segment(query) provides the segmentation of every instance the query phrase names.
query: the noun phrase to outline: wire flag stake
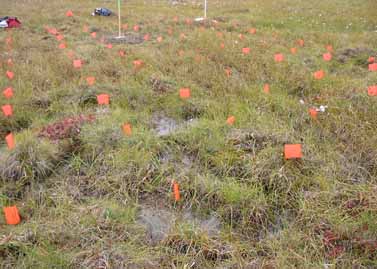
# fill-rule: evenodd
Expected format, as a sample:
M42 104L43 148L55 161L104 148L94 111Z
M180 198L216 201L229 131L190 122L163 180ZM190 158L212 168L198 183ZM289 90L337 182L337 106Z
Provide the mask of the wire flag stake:
M121 38L122 37L121 28L121 7L120 0L118 0L118 17L119 29L119 33L118 38Z
M195 22L196 21L198 22L203 21L207 19L207 0L204 0L204 17L201 17L195 18Z

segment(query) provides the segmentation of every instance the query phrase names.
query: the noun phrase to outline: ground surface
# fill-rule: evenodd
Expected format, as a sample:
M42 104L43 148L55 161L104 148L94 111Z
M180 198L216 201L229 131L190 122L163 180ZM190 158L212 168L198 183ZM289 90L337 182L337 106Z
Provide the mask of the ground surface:
M17 226L6 225L4 217L0 216L0 263L2 268L377 268L377 134L377 97L368 95L368 87L377 85L377 72L368 70L368 59L377 55L377 5L375 0L324 0L314 1L292 0L209 1L209 16L215 20L199 24L191 20L202 13L200 4L190 1L128 1L123 4L124 28L128 42L117 44L112 38L117 32L117 19L89 16L95 7L105 6L116 11L115 1L1 0L1 15L16 15L24 23L21 29L0 32L0 88L13 87L14 95L11 99L0 98L0 105L11 104L15 113L10 117L0 116L0 136L14 133L16 147L10 151L2 138L0 156L0 207L16 205L23 220ZM302 144L303 158L299 160L283 160L284 144ZM99 106L96 99L97 94L109 94L110 106ZM175 202L172 186L173 179L179 184L181 200ZM191 98L182 100L179 95L180 88L191 88ZM315 120L307 111L327 105ZM132 135L123 134L121 125L131 123ZM81 69L75 69L72 62L77 59L84 61ZM284 56L283 62L274 62L274 55L280 53ZM316 80L313 73L324 70L324 78ZM332 56L331 61L325 61L322 55L329 50ZM8 69L16 75L10 82L5 75ZM88 85L86 77L95 77L95 85ZM53 27L65 38L58 42ZM236 117L233 125L226 124L229 116ZM134 61L142 61L142 67L134 67ZM68 10L73 10L73 17L65 17ZM243 48L250 48L250 54L243 54ZM63 42L68 48L58 48ZM143 41L147 33L151 39Z

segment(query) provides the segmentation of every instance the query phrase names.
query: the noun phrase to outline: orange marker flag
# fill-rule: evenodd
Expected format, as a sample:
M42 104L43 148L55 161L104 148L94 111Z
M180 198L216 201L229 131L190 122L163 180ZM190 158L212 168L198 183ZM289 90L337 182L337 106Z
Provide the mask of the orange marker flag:
M123 132L126 136L131 136L132 134L132 129L131 124L127 123L126 123L122 126Z
M186 19L185 22L187 25L190 25L194 22L190 19Z
M229 116L227 119L226 123L229 125L233 125L235 122L235 117L233 116Z
M86 80L88 85L91 86L95 84L95 77L87 77Z
M82 61L78 59L79 60L74 60L73 63L74 68L79 69L82 67Z
M62 41L64 38L64 36L62 35L57 35L56 37L57 41Z
M270 85L268 84L264 84L264 85L263 89L265 93L269 94L270 92Z
M145 34L143 38L145 42L146 41L149 41L150 39L150 34Z
M67 47L65 43L61 43L60 45L59 43L59 49L66 49L66 47Z
M231 68L226 68L225 71L227 77L230 77L232 75L232 71Z
M13 97L13 89L11 87L7 87L9 88L6 88L3 92L4 97L7 99L9 99Z
M302 145L300 144L286 144L284 147L284 151L285 159L298 159L302 158Z
M297 48L293 47L290 49L290 50L292 54L296 54L297 52Z
M5 138L9 151L10 150L11 150L15 148L15 141L14 137L12 133L8 134Z
M276 54L275 54L274 58L275 62L282 62L284 59L284 55L280 53Z
M13 206L9 207L4 207L3 210L5 216L6 222L9 225L16 225L20 223L21 221L21 220L18 209L16 206Z
M332 51L333 53L333 49L332 45L327 45L326 48L327 51L331 53Z
M318 112L317 109L313 108L310 108L309 111L309 113L312 119L317 119Z
M14 78L14 73L11 71L6 71L6 75L10 81L11 80Z
M134 60L133 63L135 70L139 70L142 66L143 65L143 61L139 60Z
M223 43L221 43L220 46L221 49L224 49L225 48L225 44Z
M121 50L119 50L119 55L120 57L124 57L125 55L125 51Z
M67 52L67 56L71 59L75 58L74 57L74 53L72 50Z
M12 66L13 65L13 61L10 57L7 61L8 66Z
M256 34L256 28L250 28L249 31L250 34Z
M97 34L96 32L92 32L91 35L92 38L96 38Z
M368 87L368 95L371 96L377 96L377 85L372 86Z
M113 46L110 42L109 45L108 43L106 47L109 49L112 49L113 47Z
M53 35L57 35L58 33L57 29L55 28L51 28L50 30L49 28L49 33Z
M242 48L242 53L245 54L245 55L250 53L250 48L246 47L244 48Z
M179 185L174 179L173 184L173 189L175 201L178 202L180 200L180 196Z
M240 40L244 40L244 35L243 34L239 34L239 36L238 36Z
M157 39L157 42L160 43L161 43L163 39L160 35Z
M303 47L305 43L303 39L299 39L298 41L297 39L297 43L299 44L299 46Z
M8 104L7 105L3 105L2 108L2 109L4 116L8 117L13 115L13 113L12 106Z
M140 29L139 25L134 25L133 29L135 31L133 32L138 32Z
M66 13L67 18L68 17L72 17L73 16L73 12L70 10L69 9Z
M375 61L375 57L372 57L372 56L368 58L368 63L374 63Z
M369 71L377 71L377 63L372 63L374 64L369 64L368 69L369 67Z
M325 76L325 74L323 70L321 70L314 72L314 73L313 75L315 79L320 80Z
M182 99L186 99L190 98L191 95L190 90L189 88L181 88L179 92L181 100Z
M101 95L97 95L97 101L99 105L109 105L110 99L110 98L108 94L99 94Z
M332 58L331 52L330 54L329 52L324 54L323 55L323 59L326 61L330 61Z

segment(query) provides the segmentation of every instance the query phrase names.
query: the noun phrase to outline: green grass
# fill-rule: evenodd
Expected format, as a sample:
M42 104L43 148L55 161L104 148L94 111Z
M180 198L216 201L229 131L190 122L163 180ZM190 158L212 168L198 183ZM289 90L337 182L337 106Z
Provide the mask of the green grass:
M152 40L138 44L113 44L112 50L97 41L102 37L117 35L117 18L91 17L94 7L104 5L98 1L18 1L2 0L2 14L17 16L24 23L21 29L0 32L0 91L12 85L15 95L11 100L0 97L0 105L13 104L14 114L10 119L0 115L0 137L12 131L16 138L16 149L8 151L4 138L0 140L0 206L17 205L23 220L18 226L8 226L0 216L0 266L7 268L376 268L377 246L376 204L377 154L377 98L366 95L368 86L377 85L377 73L368 71L368 56L377 57L375 2L371 0L324 0L316 1L292 0L209 1L209 16L219 22L185 24L185 19L201 16L201 0L173 5L166 1L125 1L121 10L130 34L134 25L139 25L141 38L149 32ZM79 124L61 139L50 139L40 134L42 129L80 115L92 115L96 120ZM283 157L284 144L303 144L303 159L286 161ZM45 30L45 26L54 27L63 35L68 49L58 49L59 42ZM66 53L71 50L85 63L80 70L75 70ZM109 93L111 102L109 107L97 106L96 94ZM323 105L329 107L315 120L311 119L307 109ZM172 180L179 182L181 201L173 201ZM329 44L335 48L330 62L323 61L322 56ZM191 99L179 99L179 88L191 88ZM84 24L97 33L97 40L82 31ZM132 136L123 135L123 123L131 123ZM318 70L325 70L325 79L315 80L312 74ZM4 74L9 68L17 76L10 83ZM139 71L134 69L133 60L141 60L145 63ZM285 61L274 63L275 53L284 53ZM152 240L159 229L166 229L161 240ZM237 119L232 127L225 123L231 114ZM8 49L4 39L12 35L12 50ZM96 77L95 85L87 86L87 76ZM146 209L149 226L141 221L141 215ZM109 9L116 10L116 1L106 2ZM251 47L250 55L242 55L242 47ZM262 91L265 83L270 84L270 95ZM64 15L70 8L75 16L69 19ZM126 57L118 57L120 48L126 52ZM13 67L5 64L9 57L14 61ZM232 69L231 77L226 77L226 67ZM257 28L256 35L248 33L249 28ZM303 48L297 44L298 38L305 41ZM289 53L292 46L298 49L295 55ZM160 44L156 40L158 36L164 37Z

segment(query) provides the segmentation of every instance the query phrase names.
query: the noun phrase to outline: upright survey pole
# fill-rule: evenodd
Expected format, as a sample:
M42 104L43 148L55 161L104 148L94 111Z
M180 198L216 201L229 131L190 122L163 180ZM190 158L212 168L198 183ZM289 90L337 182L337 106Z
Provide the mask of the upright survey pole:
M121 35L121 6L120 1L122 0L118 0L118 16L119 30L119 34L118 36L120 39Z
M205 1L204 6L204 17L206 20L207 16L207 0L203 0Z

